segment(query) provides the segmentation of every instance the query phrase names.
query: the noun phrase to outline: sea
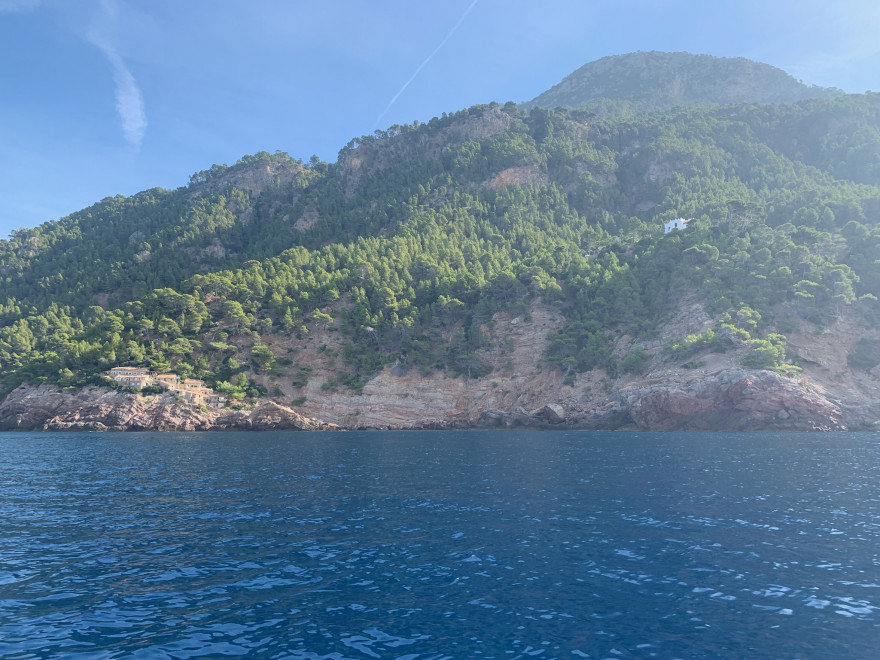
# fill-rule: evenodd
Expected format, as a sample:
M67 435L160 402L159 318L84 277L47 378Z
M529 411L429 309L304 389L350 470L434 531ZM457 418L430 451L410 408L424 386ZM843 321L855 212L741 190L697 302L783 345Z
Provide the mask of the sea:
M313 660L409 660L557 658L798 658L880 658L880 433L669 433L485 431L431 432L235 433L0 433L0 657L9 660L40 658L297 658Z

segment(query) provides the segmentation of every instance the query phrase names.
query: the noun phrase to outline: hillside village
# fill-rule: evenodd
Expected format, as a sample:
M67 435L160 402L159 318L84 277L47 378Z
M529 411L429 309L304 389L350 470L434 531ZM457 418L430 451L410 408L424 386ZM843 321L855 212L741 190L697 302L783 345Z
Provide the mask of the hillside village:
M178 393L182 400L192 404L219 407L225 406L226 398L205 385L204 381L197 379L182 379L175 373L156 373L144 367L127 367L117 366L104 373L121 387L142 390L147 387L157 386L167 391Z

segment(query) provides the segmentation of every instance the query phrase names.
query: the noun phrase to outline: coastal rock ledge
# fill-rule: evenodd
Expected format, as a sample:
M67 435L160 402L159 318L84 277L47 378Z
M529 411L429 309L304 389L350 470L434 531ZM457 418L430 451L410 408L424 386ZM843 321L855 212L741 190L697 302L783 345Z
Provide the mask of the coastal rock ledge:
M55 387L43 385L38 387L22 386L10 393L0 404L0 430L82 430L105 431L173 431L282 430L322 431L339 429L338 425L303 416L289 408L274 402L263 403L248 411L218 410L181 404L172 393L144 396L125 394L98 387L87 388L75 392L63 391Z
M571 391L547 383L532 390L532 397L548 402L529 410L517 405L505 410L496 406L468 403L470 415L465 417L453 406L447 415L424 417L410 398L399 398L413 408L411 418L398 418L394 424L380 425L359 423L351 417L351 402L342 397L325 404L323 417L338 420L338 424L307 416L275 401L266 401L249 410L214 409L185 404L169 393L144 396L122 393L96 386L72 392L51 386L20 386L0 402L0 430L218 431L229 430L293 430L316 431L364 428L427 429L504 428L668 431L831 431L880 429L874 402L855 400L837 401L819 386L780 376L772 372L735 368L675 378L676 374L652 374L610 391L600 399L586 400L571 396ZM396 391L384 390L382 401L372 401L372 413L378 416L395 404Z
M559 416L560 405L549 405L532 413L520 408L508 412L495 409L484 410L475 426L485 428L562 428L595 430L683 431L842 431L850 429L877 429L858 408L844 411L818 391L771 372L733 369L703 377L695 377L685 381L660 380L632 385L611 393L609 402L602 409L584 410L572 405L561 420Z
M627 411L635 427L645 430L660 431L709 431L713 430L736 431L778 430L797 431L820 431L847 430L843 412L839 406L825 397L821 391L768 371L751 371L732 369L704 378L696 378L680 385L667 382L645 384L620 390L616 395L615 407ZM865 421L852 419L853 426L865 426Z

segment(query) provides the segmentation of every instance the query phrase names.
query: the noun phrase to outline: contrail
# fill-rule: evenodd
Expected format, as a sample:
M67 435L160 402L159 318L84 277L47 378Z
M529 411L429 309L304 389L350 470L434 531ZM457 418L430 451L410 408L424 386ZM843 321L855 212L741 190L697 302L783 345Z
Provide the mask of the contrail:
M439 44L418 67L412 75L403 85L397 93L393 97L383 111L377 118L374 124L374 128L378 127L379 123L398 99L424 68L442 48L454 34L477 3L480 0L473 0L463 13L455 24Z
M93 25L87 36L88 40L102 52L107 59L112 69L115 86L116 107L122 123L122 128L126 141L135 148L140 146L147 124L142 93L133 75L113 43L112 30L116 22L117 6L110 0L101 0L103 25Z
M122 58L115 49L103 42L92 41L103 53L112 67L115 87L116 108L121 120L124 135L127 142L135 147L140 146L147 124L144 109L143 97L135 79Z

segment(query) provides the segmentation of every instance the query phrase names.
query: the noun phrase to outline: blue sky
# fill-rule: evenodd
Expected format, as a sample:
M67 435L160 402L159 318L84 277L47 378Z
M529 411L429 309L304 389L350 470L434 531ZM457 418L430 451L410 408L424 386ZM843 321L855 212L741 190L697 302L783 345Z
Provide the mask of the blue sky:
M0 0L0 238L17 228L37 226L119 193L129 195L151 187L175 188L186 184L190 175L215 163L231 164L245 154L280 150L307 161L313 153L330 162L350 139L396 123L422 121L479 103L530 100L582 65L605 56L641 50L683 51L750 58L780 67L806 83L839 87L848 92L880 91L880 4L875 0L612 0L449 0L424 2L381 0Z

